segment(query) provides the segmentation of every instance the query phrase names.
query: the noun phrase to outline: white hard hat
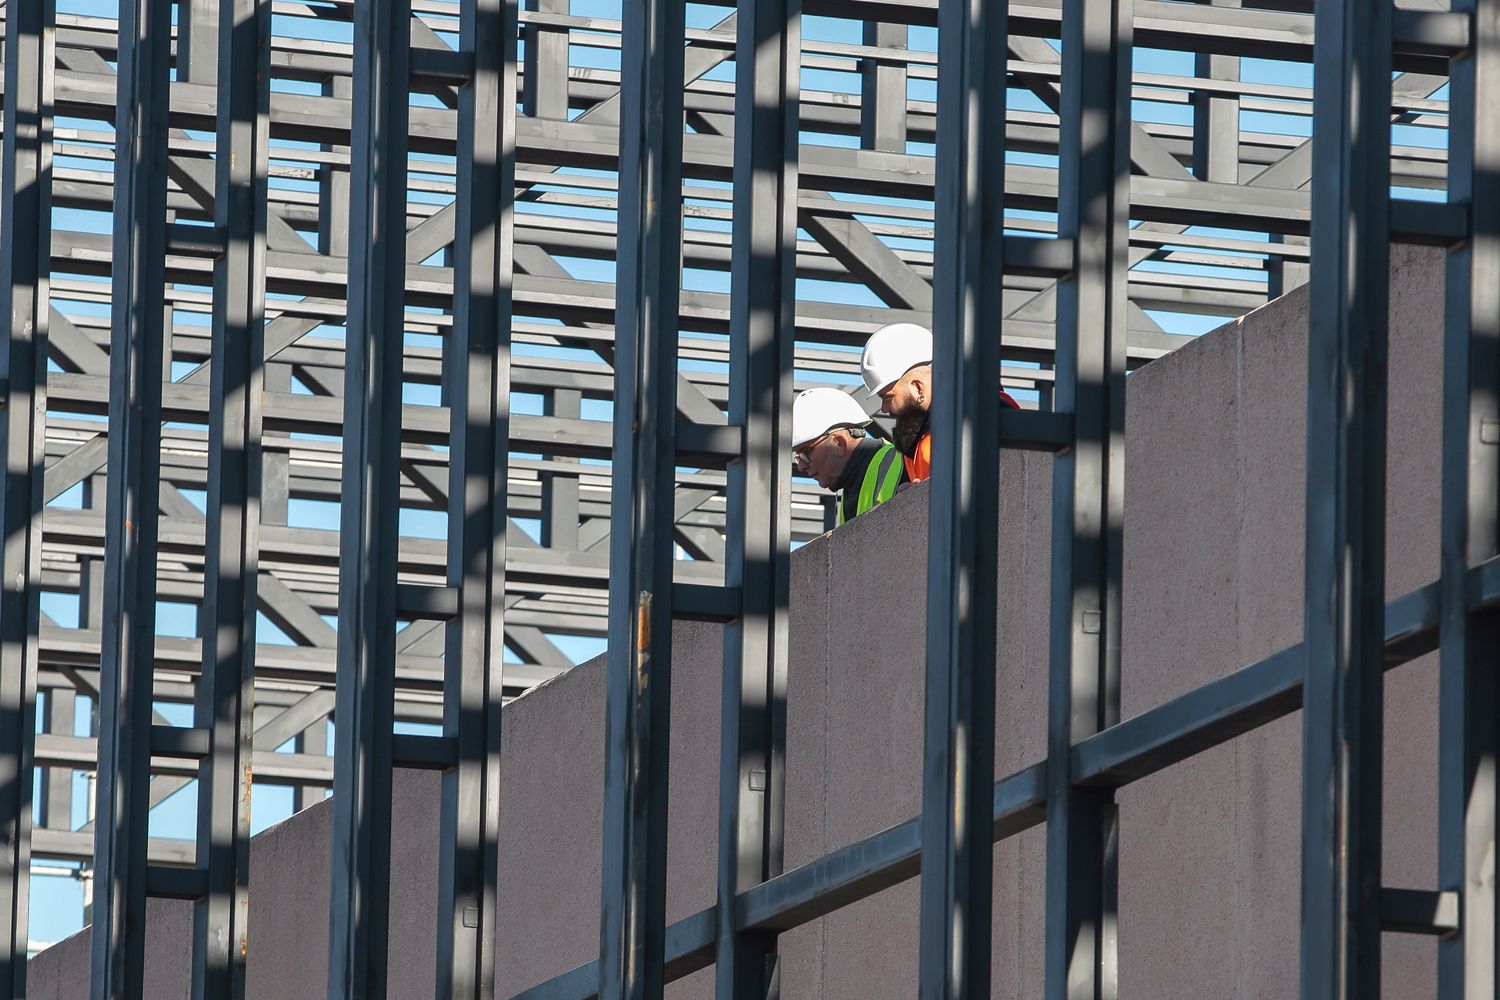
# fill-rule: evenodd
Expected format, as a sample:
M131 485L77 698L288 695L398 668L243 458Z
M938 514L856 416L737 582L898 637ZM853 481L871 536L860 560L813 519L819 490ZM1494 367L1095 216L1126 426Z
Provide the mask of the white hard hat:
M933 356L933 336L928 329L912 322L898 322L881 327L868 340L861 359L861 369L864 381L870 395L875 396L898 380L913 367L931 363Z
M792 447L798 447L816 439L834 429L845 427L865 427L872 420L851 396L840 390L828 387L806 389L795 397L793 407L792 432Z

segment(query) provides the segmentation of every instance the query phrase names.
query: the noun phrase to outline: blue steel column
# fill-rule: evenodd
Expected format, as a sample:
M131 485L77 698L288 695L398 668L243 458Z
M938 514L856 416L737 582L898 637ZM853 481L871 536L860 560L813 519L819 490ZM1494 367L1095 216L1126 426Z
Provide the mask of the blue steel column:
M218 125L214 217L225 238L224 252L215 263L209 399L208 483L203 612L203 668L196 695L195 726L208 731L210 754L198 765L198 867L206 872L206 895L195 903L192 988L194 1000L243 1000L248 942L250 811L262 433L265 271L269 151L270 3L265 0L225 0L218 13Z
M1470 238L1448 254L1444 386L1439 761L1439 888L1460 893L1460 933L1439 940L1439 996L1444 1000L1496 1000L1496 948L1500 922L1494 876L1498 794L1500 790L1500 682L1495 669L1495 651L1500 648L1500 617L1492 610L1470 615L1468 605L1469 568L1500 553L1500 299L1500 102L1492 98L1500 86L1500 0L1458 0L1452 8L1471 17L1470 47L1450 64L1448 201L1470 205Z
M449 1000L489 1000L494 993L504 606L513 263L516 115L517 0L465 0L460 9L460 48L475 57L473 80L459 91L454 326L445 354L452 426L450 445L448 583L459 591L459 616L446 627L444 733L457 740L458 765L443 778L437 996Z
M120 0L114 192L108 464L95 851L91 991L93 1000L143 997L149 766L151 748L161 419L164 351L166 174L171 12L170 0Z
M1053 487L1051 634L1047 776L1047 894L1045 971L1047 1000L1106 1000L1116 995L1114 882L1117 826L1112 795L1106 790L1073 787L1070 746L1119 721L1121 532L1123 521L1124 400L1130 160L1130 80L1133 0L1064 0L1063 17L1059 197L1059 236L1074 239L1074 273L1058 284L1055 406L1074 415L1074 443L1055 460Z
M335 741L336 745L328 986L329 1000L382 1000L386 995L395 654L401 392L404 325L406 177L411 6L409 0L363 0L355 5L348 278Z
M663 994L668 730L670 713L676 378L681 239L684 5L677 0L641 0L626 7L622 21L620 146L609 608L600 962L600 1000L654 1000Z
M1007 11L998 0L946 0L940 5L933 313L934 345L933 456L928 533L925 733L923 770L920 995L925 1000L981 1000L990 996L998 544L1000 327L1003 266Z
M1389 257L1390 124L1393 6L1389 0L1317 5L1316 22L1309 341L1308 404L1302 886L1302 996L1307 1000L1374 1000L1380 988L1381 767L1385 552L1386 394Z
M47 331L49 300L55 8L53 0L37 0L7 9L4 48L5 118L0 170L0 315L4 317L6 344L0 362L0 434L6 458L0 508L4 550L0 550L0 1000L25 998L31 837L45 442Z
M727 1000L763 1000L777 990L776 937L773 931L741 932L736 925L736 896L781 872L783 856L784 756L790 574L790 418L793 372L800 49L800 0L742 0L737 11L729 423L744 428L744 455L728 464L725 587L741 589L743 614L725 630L720 765L718 928L716 951L716 995Z

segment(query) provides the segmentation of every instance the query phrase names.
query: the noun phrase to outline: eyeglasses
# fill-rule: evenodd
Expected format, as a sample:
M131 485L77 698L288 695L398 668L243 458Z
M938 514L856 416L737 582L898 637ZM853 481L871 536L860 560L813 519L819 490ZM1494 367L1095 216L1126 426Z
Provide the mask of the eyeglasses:
M808 464L811 454L816 447L828 438L830 431L807 443L794 447L792 451L794 466L799 469L805 469Z

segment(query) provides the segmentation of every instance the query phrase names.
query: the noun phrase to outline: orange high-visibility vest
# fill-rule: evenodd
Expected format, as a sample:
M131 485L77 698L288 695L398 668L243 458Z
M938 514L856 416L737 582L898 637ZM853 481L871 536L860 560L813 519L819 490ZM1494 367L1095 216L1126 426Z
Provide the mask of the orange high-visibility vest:
M924 481L929 478L931 466L931 432L929 431L921 436L916 445L914 455L902 455L908 479L913 483Z
M924 481L930 477L932 440L930 431L924 433L918 441L912 456L903 455L903 460L909 481L914 482ZM1002 408L1006 407L1020 409L1019 405L1005 390L1000 390Z

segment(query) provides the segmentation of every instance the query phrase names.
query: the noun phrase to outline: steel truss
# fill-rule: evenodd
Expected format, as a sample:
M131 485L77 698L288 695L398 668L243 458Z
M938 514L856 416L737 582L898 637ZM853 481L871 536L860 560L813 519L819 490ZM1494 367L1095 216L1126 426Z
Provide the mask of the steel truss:
M987 997L991 842L1047 823L1047 997L1114 996L1115 789L1304 707L1304 996L1376 997L1381 930L1439 934L1442 997L1490 997L1495 978L1496 685L1490 660L1500 634L1500 0L1452 0L1451 10L1292 2L1187 4L1147 0L743 0L710 27L688 27L680 3L642 0L622 20L576 15L560 0L121 0L119 19L56 13L54 0L4 3L4 138L0 193L0 314L6 317L0 616L0 1000L24 996L31 856L97 864L93 996L140 997L147 896L195 899L194 996L243 997L249 778L296 787L299 806L335 787L330 995L383 997L388 811L394 766L443 771L439 996L492 997L501 702L571 664L559 636L608 637L607 790L600 959L525 993L529 997L659 997L664 983L713 964L721 997L764 997L776 989L776 935L922 872L923 997ZM930 546L923 815L789 872L781 859L788 548L829 523L823 498L786 468L790 398L805 383L848 384L869 331L901 318L935 326L939 380ZM1311 279L1306 641L1125 722L1118 704L1124 373L1185 342L1160 324L1174 314L1234 318ZM1383 602L1386 261L1392 240L1447 247L1442 578L1398 601ZM996 781L993 752L997 440L1056 455L1048 757ZM673 618L726 622L718 903L664 926L666 759ZM1429 890L1379 888L1380 672L1436 648L1441 654L1440 882ZM148 838L148 810L196 779L196 840ZM1242 57L1314 64L1315 87L1241 80ZM860 21L862 45L802 37L802 13ZM72 822L72 771L98 771L97 809L81 830ZM1140 47L1192 55L1185 75L1130 70ZM161 601L193 606L193 636L158 635ZM1447 146L1391 141L1391 127L1443 130ZM338 527L308 525L298 505L338 503ZM99 738L75 734L78 699L94 706ZM996 378L1027 399L1023 412L997 410ZM43 594L77 600L76 621L43 611ZM438 533L403 529L422 512L447 513ZM937 52L912 46L911 26L937 29ZM191 705L190 724L174 725L153 706ZM396 722L432 724L435 735L391 735ZM1132 101L1186 114L1131 115ZM1442 189L1443 203L1399 195Z

